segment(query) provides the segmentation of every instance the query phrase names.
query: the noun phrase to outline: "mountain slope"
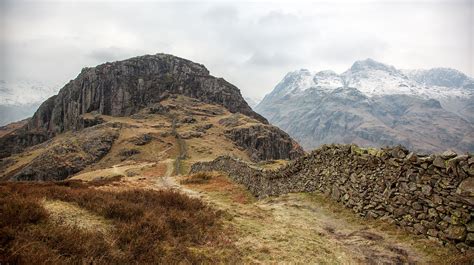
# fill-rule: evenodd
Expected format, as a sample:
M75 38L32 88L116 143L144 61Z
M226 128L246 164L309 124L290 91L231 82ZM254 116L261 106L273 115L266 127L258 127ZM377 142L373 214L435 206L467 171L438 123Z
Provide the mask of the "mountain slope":
M424 151L439 151L451 148L460 151L474 151L473 123L474 80L452 69L438 69L423 71L402 71L387 65L368 59L355 62L352 67L340 75L330 71L312 73L306 69L289 73L255 109L300 142L303 147L310 149L326 143L354 143L367 146L378 146L402 144L412 149Z
M45 101L26 125L7 134L0 138L0 150L3 158L0 162L0 178L14 180L62 180L87 171L113 167L125 161L136 161L140 163L155 163L169 159L175 160L176 172L186 172L186 163L214 158L219 155L230 154L248 161L259 161L277 159L292 159L303 155L303 149L284 132L268 123L265 119L251 110L236 87L221 79L210 76L204 66L170 55L159 54L154 56L142 56L119 62L105 64L83 70L80 75L65 86L58 94Z
M17 150L42 142L61 132L80 129L82 125L78 117L83 114L92 112L113 116L128 116L151 104L167 98L171 94L178 94L198 99L203 102L221 105L234 113L239 112L267 124L267 120L252 110L241 96L239 89L221 78L212 77L204 66L175 56L163 54L136 57L122 61L107 63L91 68L84 68L77 78L71 81L62 88L57 95L50 98L41 105L22 132L18 132L0 140L1 145L0 149L1 157L10 154L13 148Z

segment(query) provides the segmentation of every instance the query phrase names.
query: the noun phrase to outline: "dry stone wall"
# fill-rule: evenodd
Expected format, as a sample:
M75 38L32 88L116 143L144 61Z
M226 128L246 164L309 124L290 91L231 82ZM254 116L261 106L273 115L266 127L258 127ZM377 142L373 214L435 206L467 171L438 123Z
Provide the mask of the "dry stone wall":
M190 172L207 171L222 171L227 173L233 180L246 186L254 196L261 197L296 192L320 191L362 216L385 220L398 225L415 234L422 234L435 241L454 244L461 249L474 248L474 158L472 154L458 155L450 151L437 155L426 155L416 154L401 147L389 148L380 150L372 149L362 149L353 145L325 145L309 154L291 162L285 167L276 171L263 170L245 162L228 157L220 157L213 161L194 164Z

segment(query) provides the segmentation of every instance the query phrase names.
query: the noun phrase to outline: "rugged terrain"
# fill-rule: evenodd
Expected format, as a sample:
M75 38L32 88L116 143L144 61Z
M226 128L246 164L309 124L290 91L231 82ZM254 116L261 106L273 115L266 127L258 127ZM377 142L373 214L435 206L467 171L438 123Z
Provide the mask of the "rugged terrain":
M340 75L330 71L323 71L315 73L305 70L288 73L275 88L255 109L293 137L306 149L311 149L323 144L334 143L354 143L364 146L386 146L401 144L413 150L429 152L441 152L448 149L453 149L461 152L474 151L474 128L472 106L474 102L474 80L453 69L437 68L429 70L410 71L397 69L391 66L368 59L354 63L352 67Z
M178 172L185 172L193 162L204 160L211 160L221 155L231 155L250 161L258 161L278 159L292 159L302 155L304 151L287 134L275 127L238 113L232 113L218 105L208 104L192 98L177 95L156 103L129 117L118 117L96 114L85 114L78 119L86 128L61 134L47 141L29 148L20 153L12 155L2 160L1 170L3 179L26 180L62 180L98 168L113 167L127 160L145 162L153 165L165 160L177 158Z
M381 153L377 156L357 148L324 149L324 154L305 154L300 146L285 132L269 124L246 104L237 88L220 79L210 76L203 66L174 56L160 54L155 56L145 56L86 69L55 96L44 102L31 120L17 128L11 127L1 139L2 157L0 164L0 262L56 264L83 263L107 264L140 263L289 263L366 264L391 263L467 264L472 260L469 219L466 215L473 207L454 201L455 192L441 201L446 212L436 209L438 216L454 216L465 229L451 231L456 237L447 241L427 239L425 234L400 228L399 216L391 215L393 221L379 218L385 211L376 204L366 208L366 198L378 194L380 187L387 185L400 197L394 203L406 200L411 227L429 217L420 213L432 207L420 201L421 209L411 203L417 199L404 192L414 184L403 185L397 174L399 167L408 171L408 154L404 148L394 155ZM451 169L441 168L438 160L428 160L409 169L423 181L426 174L452 175ZM464 174L446 187L448 191L472 174L472 158L466 156L455 163L456 174ZM374 212L363 219L336 202L345 201L347 192L359 213ZM384 172L394 179L392 185L380 181L369 182ZM472 197L472 186L466 184L462 196ZM415 183L416 194L426 191L420 183ZM338 183L351 173L354 180ZM378 195L371 203L382 204ZM433 194L441 189L433 183Z
M211 76L204 66L175 56L163 54L158 54L132 58L127 60L104 64L91 68L84 68L81 73L62 88L57 95L50 98L42 104L25 127L5 137L0 140L0 157L7 156L26 147L37 144L65 131L81 129L83 125L78 117L83 114L94 112L100 114L112 116L129 116L154 103L161 101L171 94L177 94L201 100L202 102L218 104L226 108L233 113L238 112L258 120L263 123L267 123L266 119L253 111L241 96L239 89L222 79Z

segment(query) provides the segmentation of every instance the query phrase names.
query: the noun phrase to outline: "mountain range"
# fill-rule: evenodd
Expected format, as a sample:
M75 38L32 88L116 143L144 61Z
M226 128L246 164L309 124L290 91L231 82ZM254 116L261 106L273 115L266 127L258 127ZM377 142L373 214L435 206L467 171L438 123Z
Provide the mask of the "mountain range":
M329 70L314 72L304 69L288 73L264 99L255 107L256 111L287 132L308 150L327 143L354 143L364 146L402 145L418 151L435 152L451 149L462 152L474 150L474 79L456 70L448 68L435 68L427 70L401 70L389 65L371 59L357 61L346 71L341 74Z

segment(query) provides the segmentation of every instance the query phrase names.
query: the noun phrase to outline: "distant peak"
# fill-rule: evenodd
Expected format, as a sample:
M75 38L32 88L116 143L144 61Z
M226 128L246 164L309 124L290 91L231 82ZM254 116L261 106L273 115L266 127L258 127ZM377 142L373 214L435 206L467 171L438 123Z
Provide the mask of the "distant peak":
M465 74L455 69L440 67L423 70L406 70L407 75L415 80L420 83L431 86L456 87L470 86L474 83L474 79L471 78Z
M380 70L392 72L392 71L396 71L395 67L373 60L375 59L368 58L364 60L359 60L355 62L354 63L351 67L350 70L353 72L368 70Z
M294 75L307 75L311 74L311 71L307 69L302 68L302 69L297 70L289 73L289 74Z
M320 71L315 74L315 75L320 76L334 76L338 75L337 73L331 70L322 70L324 71Z
M289 72L285 75L284 80L286 80L293 79L291 80L299 79L302 77L306 77L314 75L313 74L313 73L307 69L300 69L295 71Z

